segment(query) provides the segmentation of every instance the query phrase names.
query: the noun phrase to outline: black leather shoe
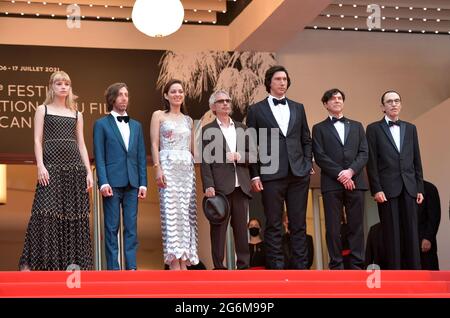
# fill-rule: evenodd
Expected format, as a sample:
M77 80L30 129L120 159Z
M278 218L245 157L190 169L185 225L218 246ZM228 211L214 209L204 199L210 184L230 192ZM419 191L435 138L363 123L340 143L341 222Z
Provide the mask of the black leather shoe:
M249 269L249 266L241 266L243 267L239 267L236 269L241 270L245 270Z

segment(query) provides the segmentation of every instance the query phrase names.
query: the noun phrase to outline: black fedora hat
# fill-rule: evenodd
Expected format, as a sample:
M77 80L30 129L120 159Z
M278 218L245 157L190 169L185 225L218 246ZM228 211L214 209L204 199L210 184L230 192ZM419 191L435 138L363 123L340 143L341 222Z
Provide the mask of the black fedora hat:
M209 197L209 198L205 196L203 199L203 209L206 217L212 225L218 225L224 222L228 217L230 212L230 208L228 200L226 196L220 192L216 192L214 197Z

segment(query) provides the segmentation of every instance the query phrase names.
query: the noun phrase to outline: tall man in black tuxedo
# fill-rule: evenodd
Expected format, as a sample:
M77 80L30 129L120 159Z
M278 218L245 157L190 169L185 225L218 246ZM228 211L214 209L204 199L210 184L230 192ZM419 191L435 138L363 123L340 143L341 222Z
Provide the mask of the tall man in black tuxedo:
M364 193L368 188L363 174L368 158L368 147L362 123L346 118L343 114L345 95L340 89L332 89L325 92L322 98L322 102L329 114L325 120L315 125L312 130L314 159L321 169L321 188L325 213L326 239L330 258L329 269L344 269L344 265L342 253L341 228L342 211L345 206L348 246L351 252L349 259L351 269L362 269L364 264L364 240L363 225Z
M264 239L266 246L266 268L273 269L284 269L284 259L282 245L282 216L284 209L284 203L286 203L291 239L292 253L290 268L297 269L306 269L308 263L306 237L306 213L310 174L312 170L312 142L303 105L285 97L286 92L290 85L290 80L287 70L282 66L275 66L268 69L265 75L265 85L269 96L263 100L249 107L247 117L247 126L256 129L259 149L259 163L250 165L250 172L252 179L252 187L254 191L262 191L262 197L266 219L265 235Z
M202 153L201 176L206 197L214 197L217 191L227 196L230 207L230 216L220 224L210 224L211 247L214 269L226 269L223 263L227 228L230 221L233 229L235 248L237 258L236 263L237 270L249 268L250 260L247 225L249 205L248 201L251 197L250 177L248 168L249 154L249 139L245 134L246 126L239 122L232 120L230 116L232 109L231 99L226 91L218 90L211 95L209 102L210 108L217 118L202 129Z
M366 132L369 146L368 174L371 192L378 206L382 228L385 254L388 269L421 269L418 232L418 204L422 204L424 187L422 167L417 132L417 128L412 124L398 119L402 107L400 94L394 91L386 91L381 98L381 108L385 115L382 119L369 125Z

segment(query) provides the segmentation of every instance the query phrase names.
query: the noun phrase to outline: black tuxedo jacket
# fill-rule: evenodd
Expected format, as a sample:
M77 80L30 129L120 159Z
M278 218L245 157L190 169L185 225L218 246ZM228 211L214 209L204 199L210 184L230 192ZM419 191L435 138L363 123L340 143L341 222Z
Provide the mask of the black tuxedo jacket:
M250 178L248 166L249 158L249 137L245 135L246 126L239 122L234 121L236 131L237 149L241 156L241 160L235 164L226 161L226 153L230 151L219 125L215 119L214 121L206 125L202 129L202 153L201 174L204 192L208 187L213 187L217 191L221 192L226 195L232 193L235 189L235 170L236 172L239 184L243 192L251 199L251 193ZM221 147L215 147L209 144L213 142L218 135L221 140L216 144ZM219 160L215 161L216 155ZM244 142L242 149L240 146ZM220 151L220 153L215 152Z
M321 188L322 192L338 190L343 190L344 186L337 180L340 171L350 168L355 172L353 179L357 190L366 190L368 189L364 176L364 168L368 160L368 146L363 127L359 122L347 119L344 124L344 145L342 142L337 131L329 117L328 116L325 120L313 126L312 134L313 138L313 151L315 161L321 169Z
M424 201L419 207L418 219L419 221L419 236L420 242L424 238L435 244L436 240L436 237L440 223L441 215L441 210L440 199L438 191L436 187L430 182L424 181Z
M424 192L422 167L418 139L417 130L413 124L403 121L400 122L400 149L397 148L388 125L383 117L382 121L374 122L368 126L366 132L369 148L368 174L370 187L372 195L383 190L387 198L393 198L399 196L404 186L408 194L413 197L416 197L418 193Z
M250 173L252 178L259 176L262 181L270 181L287 177L290 168L294 176L308 176L312 167L312 142L303 104L287 99L290 111L290 116L288 128L286 137L283 135L268 103L268 98L267 98L249 107L247 115L247 126L256 129L257 137L257 143L259 147L259 158L258 163L250 165ZM274 136L278 138L279 146L279 153L276 153L271 141L271 134L272 128L276 128L280 131ZM260 168L272 166L274 158L278 160L279 164L277 169L272 173L266 173ZM266 130L259 131L261 128Z

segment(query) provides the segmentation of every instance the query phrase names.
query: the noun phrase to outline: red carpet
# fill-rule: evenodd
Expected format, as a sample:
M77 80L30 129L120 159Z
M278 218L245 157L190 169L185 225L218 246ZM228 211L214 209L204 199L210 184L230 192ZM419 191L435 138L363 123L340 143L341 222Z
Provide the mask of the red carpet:
M80 272L80 288L68 288L67 279L73 287L77 281L74 273L62 272L0 272L0 297L123 297L204 298L243 298L339 297L362 297L441 297L450 298L450 271L431 272L427 271L379 271L379 288L368 288L368 279L371 286L376 287L375 274L364 271L220 271L180 271L176 272L156 271L102 271Z

